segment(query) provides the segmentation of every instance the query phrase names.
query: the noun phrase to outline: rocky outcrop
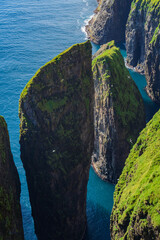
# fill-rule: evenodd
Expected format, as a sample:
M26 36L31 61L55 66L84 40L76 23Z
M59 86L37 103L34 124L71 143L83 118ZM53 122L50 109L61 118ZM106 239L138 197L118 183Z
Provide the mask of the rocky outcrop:
M139 91L125 66L123 58L118 48L114 46L114 41L102 46L100 50L96 54L92 64L95 87L95 140L94 153L92 159L92 165L97 174L103 179L111 182L116 183L122 171L126 159L133 143L135 143L139 133L145 125L145 118L143 102Z
M78 240L82 239L86 226L86 203L87 185L89 173L91 154L93 150L94 134L93 117L94 87L91 66L92 51L90 41L73 46L53 59L39 70L26 86L21 95L20 102L20 134L21 156L26 173L33 216L35 224L35 230L39 240L67 239Z
M140 73L145 73L147 81L147 91L150 97L154 100L160 102L160 60L159 62L160 56L160 52L159 48L160 44L159 42L160 34L159 27L160 21L159 17L160 11L160 0L133 0L131 9L127 23L126 28L126 40L127 60L127 64L132 66L136 68L136 70L142 72Z
M86 31L88 35L90 40L97 44L103 44L108 42L112 40L114 40L117 42L125 42L125 32L126 24L132 0L120 0L122 1L116 0L100 0L97 9L95 10L95 14L86 27Z
M160 239L160 191L159 193L160 185L160 114L160 110L147 125L145 129L141 132L139 137L136 143L132 149L127 160L121 176L116 187L114 197L114 204L111 217L111 236L113 240L126 239L134 240L136 239L149 240L153 239L158 240Z
M89 37L94 43L99 44L103 44L114 39L117 42L125 42L126 38L127 62L128 66L133 67L139 72L145 74L147 82L147 86L146 89L149 96L156 102L160 103L160 39L160 20L159 16L160 12L160 0L124 0L120 1L116 0L99 0L97 9L95 10L95 14L86 27L86 31Z
M0 118L0 239L3 240L22 240L24 239L23 232L22 220L20 202L20 182L17 170L14 163L10 147L9 135L8 134L7 125L3 117L1 115Z

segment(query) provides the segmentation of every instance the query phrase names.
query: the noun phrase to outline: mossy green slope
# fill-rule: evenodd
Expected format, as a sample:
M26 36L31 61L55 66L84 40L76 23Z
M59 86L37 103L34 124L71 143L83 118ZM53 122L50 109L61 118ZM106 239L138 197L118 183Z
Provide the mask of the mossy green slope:
M24 240L23 233L22 218L21 214L20 201L20 183L17 171L15 166L13 160L12 154L10 148L9 137L7 128L7 124L2 116L0 116L0 240Z
M55 68L57 72L55 78L60 77L61 79L60 84L64 85L64 78L65 72L61 71L62 70L60 66L59 67L59 63L65 61L66 56L71 57L72 53L70 53L75 51L79 46L79 52L83 52L90 53L90 43L88 40L85 45L82 43L76 44L70 47L55 57L50 61L48 62L38 70L35 74L26 85L21 94L20 99L20 103L22 100L25 101L25 98L29 90L33 87L36 92L37 90L37 93L42 91L45 86L46 83L49 83L50 79L53 77L54 69ZM39 80L39 76L40 77L42 78L40 82ZM73 65L70 65L70 69L72 66Z
M142 98L138 89L125 66L124 61L119 49L114 44L114 40L101 47L99 51L95 55L95 57L92 62L93 76L95 84L95 125L98 130L94 130L99 134L94 138L100 140L96 142L95 153L99 155L95 159L94 166L100 174L103 179L116 183L122 170L130 149L137 138L139 133L145 125L145 116L143 102ZM101 159L103 163L100 164Z
M155 42L158 35L158 32L160 28L160 1L158 0L133 0L131 6L131 10L129 16L129 20L132 13L136 8L138 12L139 11L145 11L148 16L152 14L154 14L154 15L156 19L153 19L154 22L157 19L159 19L159 25L156 27L150 43L151 43L151 44ZM147 21L147 16L146 19Z
M108 69L106 69L106 74L102 77L104 77L102 83L107 81L107 79L110 79L110 85L108 93L109 94L112 96L114 103L115 113L118 118L118 120L123 127L130 128L130 136L127 137L134 142L135 142L134 131L133 126L128 125L128 122L135 121L138 119L143 122L144 118L144 113L143 102L137 87L136 86L129 73L129 72L125 66L124 61L119 49L112 42L108 44L111 46L103 53L95 58L92 63L92 69L94 69L94 67L97 63L97 65L106 63L108 65ZM97 71L93 71L93 75L95 75ZM137 125L138 127L138 123L137 121ZM137 99L138 96L138 101Z
M112 239L116 240L123 239L142 239L147 240L156 239L160 239L160 170L160 111L155 114L155 115L151 121L147 125L140 134L140 135L131 151L121 176L116 187L114 198L114 204L112 213L111 218L111 233Z

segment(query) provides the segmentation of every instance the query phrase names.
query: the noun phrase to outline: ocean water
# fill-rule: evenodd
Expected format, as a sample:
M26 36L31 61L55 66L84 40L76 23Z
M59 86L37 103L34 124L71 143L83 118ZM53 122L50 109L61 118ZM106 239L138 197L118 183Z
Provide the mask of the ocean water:
M25 240L36 240L33 221L31 216L31 212L25 174L20 158L19 133L18 103L20 94L26 84L39 68L58 54L75 43L82 42L86 39L84 28L87 19L89 19L97 5L97 0L60 0L1 0L0 9L0 115L4 116L7 122L8 126L11 143L11 147L15 163L18 170L21 182L21 202ZM109 219L113 203L113 199L114 185L101 181L95 174L91 167L88 186L87 207L87 215L88 223L87 227L86 240L110 240L109 225ZM145 95L144 99L146 103L146 110L150 104L151 106L150 110L147 110L150 118L156 110L155 105ZM144 77L132 72L136 82L142 82L140 89L146 85ZM99 46L93 45L93 53L97 50Z

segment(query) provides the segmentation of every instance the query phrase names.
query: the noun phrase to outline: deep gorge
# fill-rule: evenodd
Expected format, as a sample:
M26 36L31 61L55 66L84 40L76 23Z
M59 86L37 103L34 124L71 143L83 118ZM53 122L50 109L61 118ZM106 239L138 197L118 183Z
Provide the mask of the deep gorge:
M80 31L81 25L86 17L87 8L89 10L88 14L92 14L93 6L96 7L96 2L94 2L92 6L92 1L84 2L79 3L77 10L81 5L82 13L81 17L79 17L76 11L75 12L75 19L78 18L74 37L71 33L71 28L73 19L69 18L69 14L67 6L63 3L67 10L64 9L64 15L68 17L69 22L62 18L67 27L61 29L61 33L57 30L57 37L53 32L54 26L51 24L56 20L51 18L53 9L52 9L50 4L41 3L42 7L37 3L27 3L31 5L29 19L28 23L23 16L27 17L29 13L28 11L29 5L25 5L22 0L22 3L14 7L7 2L4 4L8 7L8 15L3 13L3 5L1 8L2 14L2 24L5 26L6 17L15 18L15 22L8 26L8 28L3 28L2 49L2 80L1 85L3 89L1 97L1 114L4 115L7 121L11 138L11 146L15 161L21 178L22 190L21 201L24 226L25 239L36 239L34 232L32 220L30 213L29 201L27 195L26 181L24 177L25 176L19 157L20 156L18 141L19 136L18 129L18 100L24 86L34 74L36 70L60 52L75 43L75 42L84 41L84 36ZM112 197L114 186L100 180L93 172L91 168L88 187L87 208L87 214L88 222L86 239L109 239L109 219L113 202ZM145 83L144 77L132 71L130 71L138 86L144 100L147 121L151 119L154 113L158 110L159 106L153 103L147 95L144 89ZM150 59L152 59L152 52L156 57L157 55L156 49L152 50L158 43L157 30L153 43L154 43L150 50ZM39 22L35 22L35 15L39 16ZM12 41L7 38L7 33L11 36L13 36ZM66 32L68 33L69 39L65 43ZM61 45L56 43L57 39L61 39ZM48 5L51 9L46 16L46 8L48 11ZM13 25L17 35L13 34L12 29ZM59 23L59 15L57 14L57 26ZM32 29L33 36L27 33ZM19 20L23 20L19 28ZM25 27L22 33L21 29L24 25ZM6 45L10 51L6 54L7 50ZM52 3L55 8L57 3ZM30 61L30 56L33 56L32 61ZM156 58L157 63L159 63L159 58ZM76 10L76 6L73 4L74 9ZM122 54L126 53L121 49ZM30 47L27 43L32 43ZM8 84L12 87L8 89ZM45 20L47 15L48 22ZM70 0L68 4L72 5ZM16 11L17 15L13 16ZM143 154L144 150L139 153ZM116 227L115 232L117 231L118 227ZM11 11L11 7L15 10ZM13 64L9 64L11 60ZM156 125L157 130L159 125ZM141 228L139 231L142 234ZM57 8L57 12L58 13L59 8ZM96 222L98 222L98 228L97 226ZM55 43L53 48L53 42ZM11 58L9 62L9 57ZM119 219L115 217L114 219ZM116 224L118 225L118 220Z

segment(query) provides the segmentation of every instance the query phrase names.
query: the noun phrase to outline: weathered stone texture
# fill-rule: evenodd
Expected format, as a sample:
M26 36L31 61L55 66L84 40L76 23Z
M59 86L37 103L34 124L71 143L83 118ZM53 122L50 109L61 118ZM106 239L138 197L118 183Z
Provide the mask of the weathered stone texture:
M21 122L20 131L21 156L26 173L36 233L39 240L46 240L70 239L77 240L82 239L86 226L86 197L91 155L93 148L94 131L93 126L93 105L94 89L91 66L92 51L90 41L85 43L79 44L73 46L56 57L40 69L27 85L21 94L20 105L20 118Z

